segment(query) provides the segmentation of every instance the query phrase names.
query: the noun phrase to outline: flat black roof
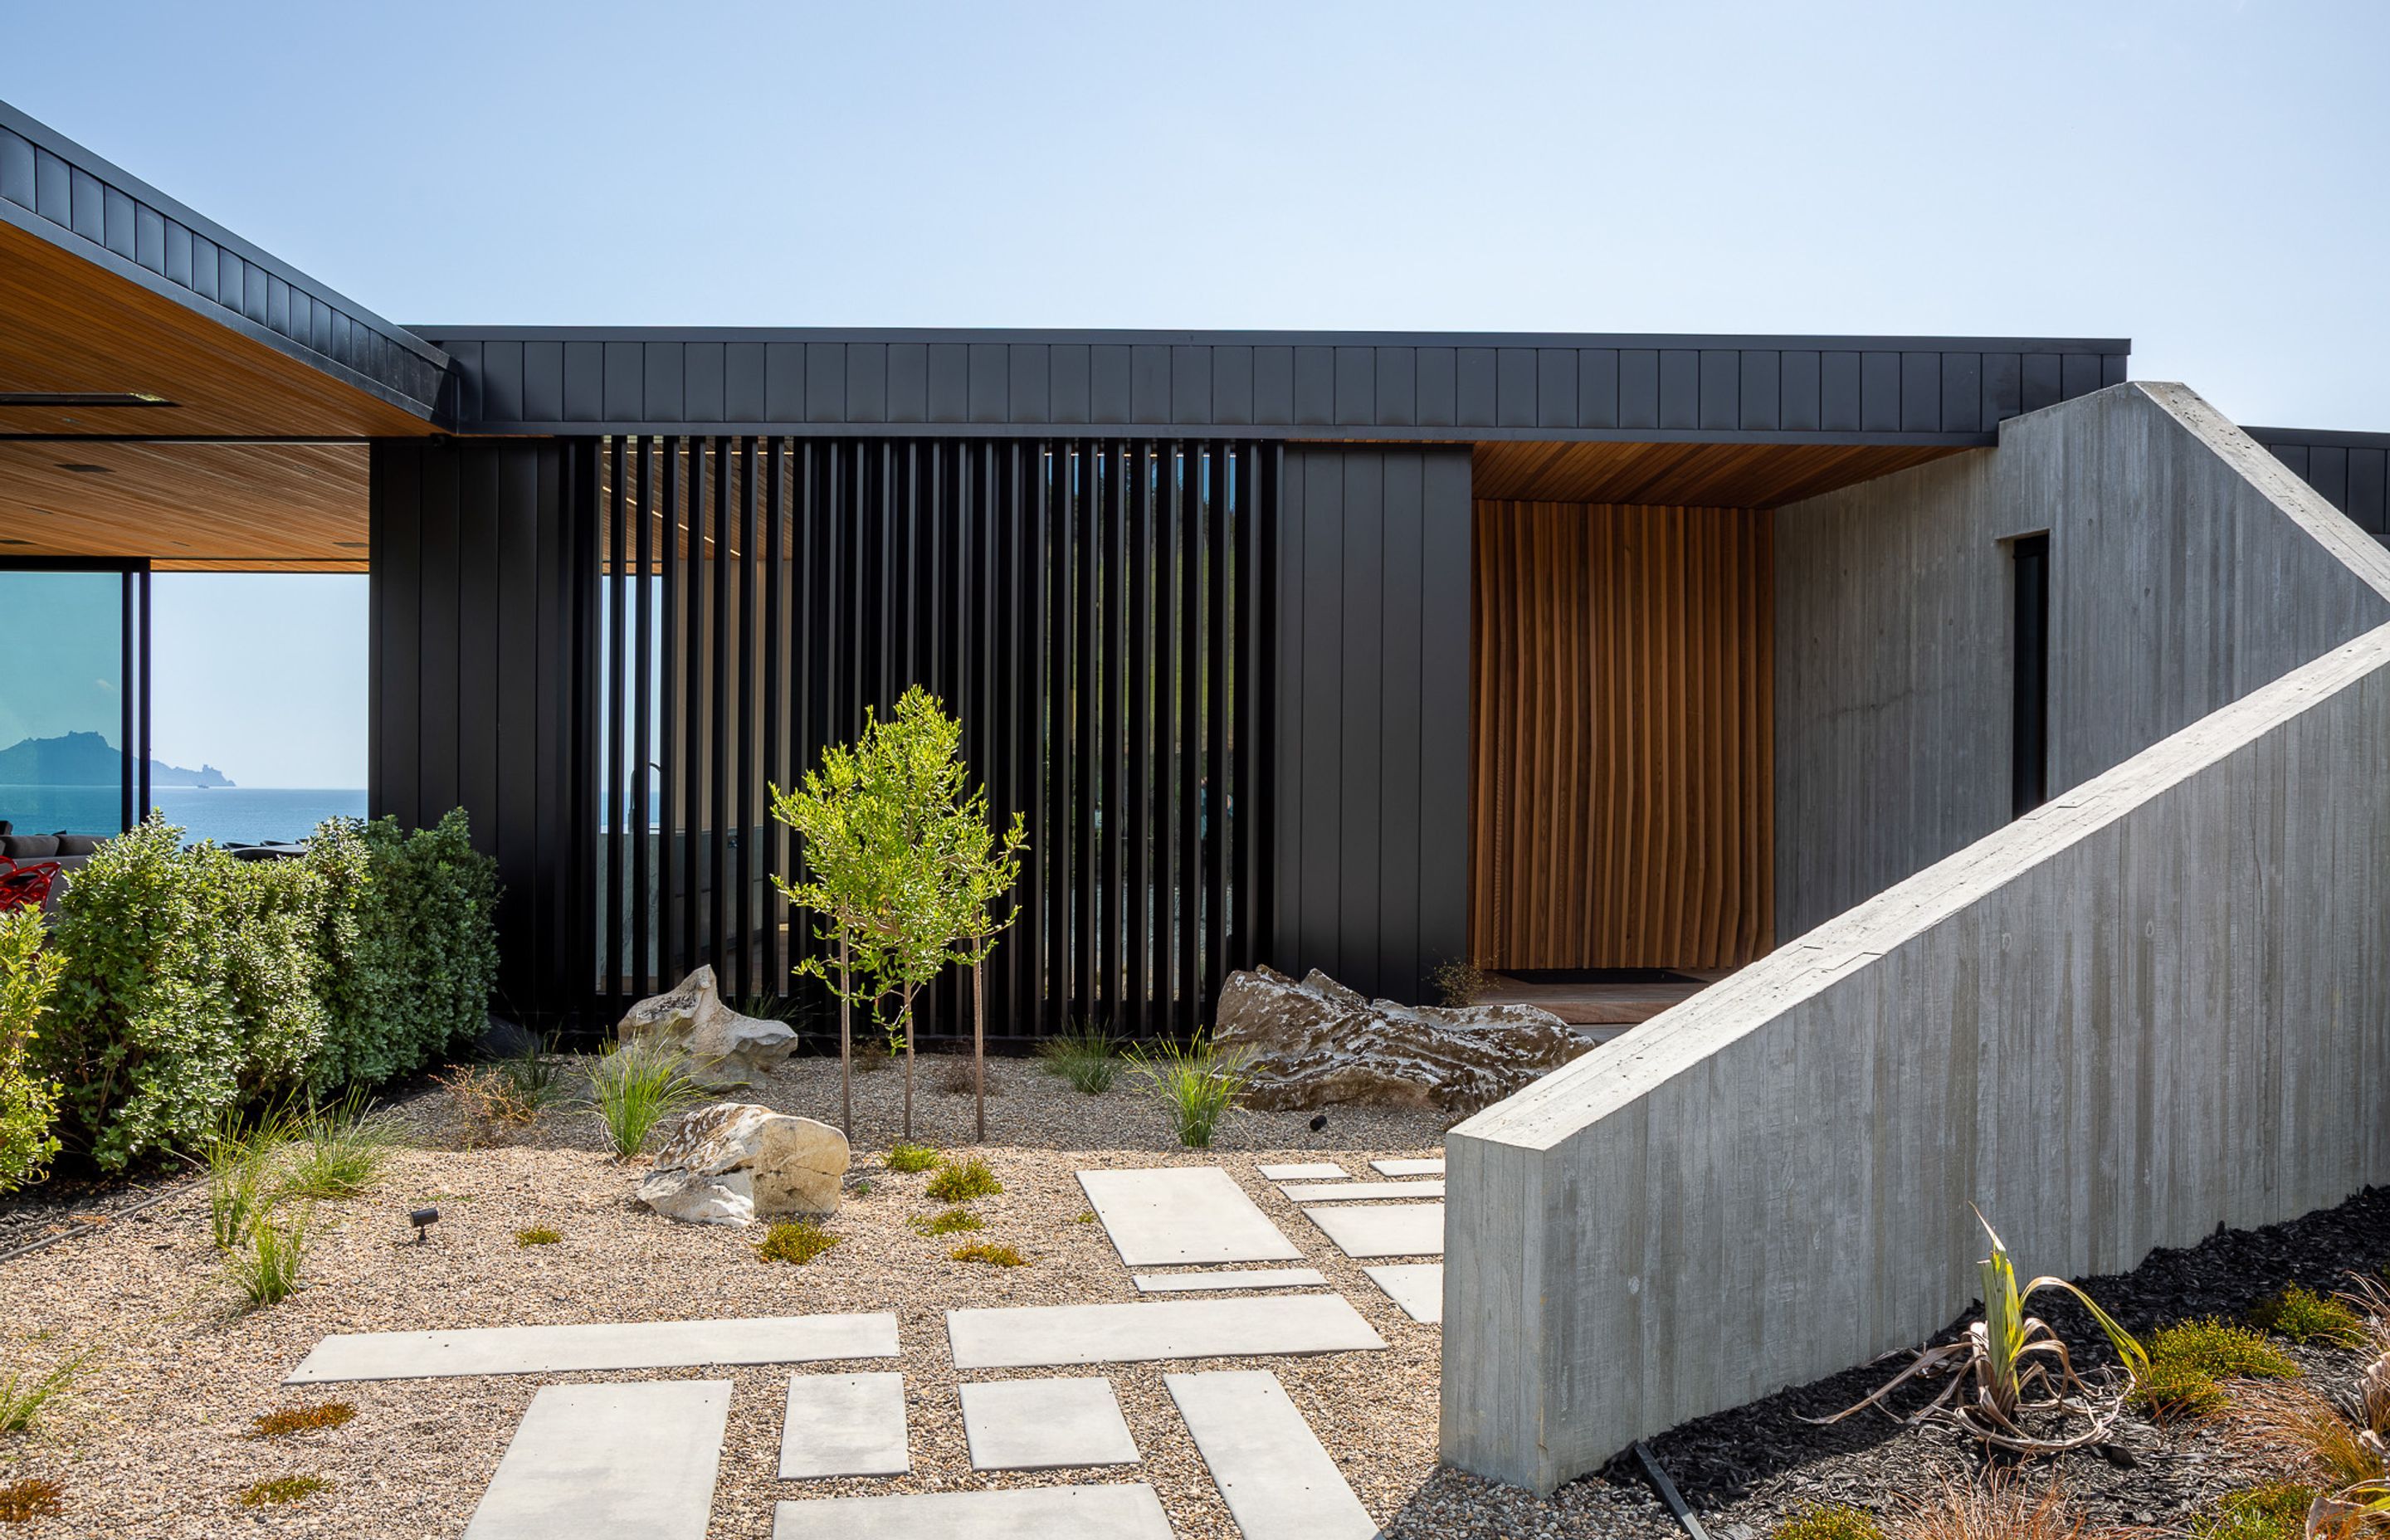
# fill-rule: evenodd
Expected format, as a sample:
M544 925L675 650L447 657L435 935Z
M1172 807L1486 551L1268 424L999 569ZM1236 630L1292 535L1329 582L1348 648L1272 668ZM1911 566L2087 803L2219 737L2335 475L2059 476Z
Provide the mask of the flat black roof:
M425 326L416 328L455 361L443 419L469 433L722 433L1033 436L1097 430L1108 435L1402 440L1566 440L1968 444L1990 443L2001 419L2124 380L2131 344L2124 339L1885 338L1723 335L913 328L534 327Z
M0 101L0 220L344 381L425 417L435 408L448 361L435 347L243 239L51 128Z

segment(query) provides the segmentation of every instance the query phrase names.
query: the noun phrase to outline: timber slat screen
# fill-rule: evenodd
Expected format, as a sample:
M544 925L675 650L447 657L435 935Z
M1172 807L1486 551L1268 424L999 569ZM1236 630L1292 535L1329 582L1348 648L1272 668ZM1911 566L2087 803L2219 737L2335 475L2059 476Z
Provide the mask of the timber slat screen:
M1266 918L1245 897L1260 889L1267 610L1261 603L1276 454L1244 443L635 437L604 441L600 495L597 1003L609 1017L706 961L731 1002L770 1002L809 1031L831 1027L834 1007L816 983L790 977L815 941L816 916L790 913L769 879L801 871L793 833L770 816L766 785L789 786L919 682L963 723L962 751L999 827L1022 812L1032 845L1016 892L1022 912L988 965L990 1035L1023 1038L1089 1021L1129 1035L1189 1033L1204 1020L1226 971L1251 964ZM920 1001L919 1031L930 1037L970 1033L967 979L952 969Z
M1773 591L1770 514L1747 509L1481 501L1476 504L1476 646L1471 944L1479 965L1495 969L1728 968L1748 962L1773 944Z

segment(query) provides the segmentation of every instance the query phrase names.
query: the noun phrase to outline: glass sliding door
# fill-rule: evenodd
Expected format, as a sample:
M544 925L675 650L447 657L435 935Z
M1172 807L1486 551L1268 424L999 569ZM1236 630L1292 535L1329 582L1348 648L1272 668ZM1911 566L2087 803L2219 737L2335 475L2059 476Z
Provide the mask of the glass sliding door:
M76 560L0 562L0 815L18 835L111 835L137 821L148 805L148 571L145 565Z

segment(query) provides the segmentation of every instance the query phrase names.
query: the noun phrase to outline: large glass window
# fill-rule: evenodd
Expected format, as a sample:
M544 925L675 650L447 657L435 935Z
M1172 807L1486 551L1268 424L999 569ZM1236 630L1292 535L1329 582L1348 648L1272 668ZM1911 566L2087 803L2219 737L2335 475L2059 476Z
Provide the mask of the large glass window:
M0 624L7 640L0 648L0 815L19 834L113 834L134 816L141 796L137 762L143 717L137 662L146 572L44 568L0 570Z

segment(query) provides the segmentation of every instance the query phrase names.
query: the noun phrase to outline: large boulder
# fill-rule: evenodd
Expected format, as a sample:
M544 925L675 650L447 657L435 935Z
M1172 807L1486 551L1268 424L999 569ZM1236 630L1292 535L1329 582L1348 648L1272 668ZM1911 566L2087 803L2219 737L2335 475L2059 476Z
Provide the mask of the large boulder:
M693 1078L719 1086L750 1083L789 1059L796 1047L797 1035L786 1023L744 1016L721 1000L711 965L700 965L672 990L635 1004L618 1024L617 1036L624 1042L641 1041L668 1048L688 1059Z
M651 1171L639 1184L636 1200L665 1216L688 1222L744 1226L762 1218L829 1214L838 1209L850 1156L847 1141L838 1129L810 1119L778 1113L757 1104L721 1103L698 1109L660 1125L663 1139Z
M1260 1110L1309 1109L1338 1102L1415 1107L1465 1114L1498 1100L1595 1046L1595 1039L1536 1006L1497 1005L1454 1008L1407 1007L1387 999L1370 1000L1315 969L1300 982L1266 966L1231 974L1222 988L1213 1035L1217 1046L1246 1051L1253 1083L1244 1101Z

